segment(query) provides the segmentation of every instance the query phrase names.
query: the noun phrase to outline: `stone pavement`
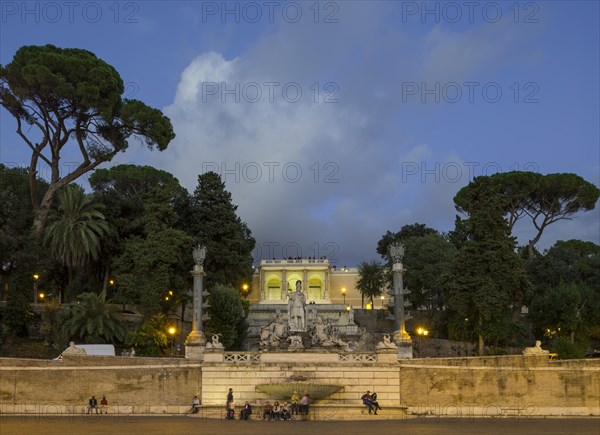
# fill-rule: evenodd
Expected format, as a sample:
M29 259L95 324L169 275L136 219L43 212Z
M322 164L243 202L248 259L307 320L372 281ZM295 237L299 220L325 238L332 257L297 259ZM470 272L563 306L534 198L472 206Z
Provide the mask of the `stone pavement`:
M184 416L126 416L120 415L60 416L14 416L0 415L0 435L23 435L28 434L59 435L78 434L92 435L127 434L159 435L166 434L176 435L207 434L235 435L239 434L258 435L330 435L334 434L353 435L399 435L422 434L432 435L475 434L531 435L541 433L549 435L578 434L598 435L600 431L600 418L497 418L475 419L466 418L442 419L433 417L378 421L374 415L371 421L276 421L272 422L258 421L230 421L192 418Z

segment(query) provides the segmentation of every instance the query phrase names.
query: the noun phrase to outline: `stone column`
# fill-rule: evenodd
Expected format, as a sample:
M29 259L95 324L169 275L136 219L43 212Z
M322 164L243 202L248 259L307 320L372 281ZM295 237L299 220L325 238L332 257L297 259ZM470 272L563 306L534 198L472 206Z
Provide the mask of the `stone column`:
M329 285L329 267L325 270L324 285L324 299L329 302L330 302Z
M265 274L262 268L260 269L259 280L259 284L260 288L259 295L260 293L259 300L260 298L259 303L265 300Z
M405 329L404 295L410 293L403 288L403 274L405 271L401 262L404 254L404 247L400 244L392 244L390 248L390 255L393 261L392 271L393 273L394 295L394 341L398 348L397 359L405 359L413 357L412 346L412 341L410 336Z
M282 285L281 294L281 300L283 301L287 301L288 292L287 289L287 281L286 270L282 268L282 277L281 281Z
M193 320L192 329L185 342L185 354L186 358L203 359L203 356L206 344L206 338L203 329L203 321L208 319L208 315L203 315L203 308L209 308L208 304L203 302L203 297L208 296L208 292L205 292L203 286L203 279L205 274L203 268L203 263L206 252L205 247L199 245L192 250L196 263L191 273L193 276Z
M305 294L306 298L307 302L309 297L308 292L308 272L305 268L303 271L303 290Z

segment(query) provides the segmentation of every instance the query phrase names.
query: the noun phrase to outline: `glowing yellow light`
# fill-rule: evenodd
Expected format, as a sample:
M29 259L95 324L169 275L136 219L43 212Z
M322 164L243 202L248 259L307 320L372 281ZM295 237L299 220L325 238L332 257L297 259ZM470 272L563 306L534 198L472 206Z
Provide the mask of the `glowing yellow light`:
M39 274L35 273L33 276L34 280L38 280L39 278Z
M176 328L174 327L170 327L168 330L168 331L170 335L174 335L176 332Z
M111 285L111 286L115 284L115 280L114 279L110 279L109 281L109 285Z

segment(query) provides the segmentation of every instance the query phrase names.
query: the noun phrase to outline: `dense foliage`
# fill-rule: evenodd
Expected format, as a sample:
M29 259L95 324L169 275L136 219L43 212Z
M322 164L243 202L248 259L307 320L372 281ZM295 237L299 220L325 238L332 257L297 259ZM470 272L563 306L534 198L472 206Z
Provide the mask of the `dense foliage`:
M42 235L53 201L58 191L104 162L110 161L115 155L127 149L129 139L133 134L143 139L148 147L164 150L175 136L169 119L158 110L150 107L140 101L123 99L124 84L118 72L111 66L87 50L69 48L65 49L48 45L44 46L24 46L17 51L9 64L0 67L0 103L15 119L17 133L31 152L29 171L30 186L34 186L39 163L47 165L51 170L50 184L43 194L41 200L36 189L30 191L31 204L35 213L34 225L38 235ZM61 155L65 155L66 147L72 148L81 154L81 163L70 172L61 173Z

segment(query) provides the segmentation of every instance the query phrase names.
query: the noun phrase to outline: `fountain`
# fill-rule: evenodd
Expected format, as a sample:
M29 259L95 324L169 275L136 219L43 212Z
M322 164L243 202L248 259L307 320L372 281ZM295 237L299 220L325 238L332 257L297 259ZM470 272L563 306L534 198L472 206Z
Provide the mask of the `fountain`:
M332 394L341 390L344 386L321 383L310 381L304 376L292 376L283 382L275 384L261 384L256 386L256 390L268 394L272 399L285 400L289 400L295 390L300 396L305 392L308 393L312 400L320 400L325 398Z

